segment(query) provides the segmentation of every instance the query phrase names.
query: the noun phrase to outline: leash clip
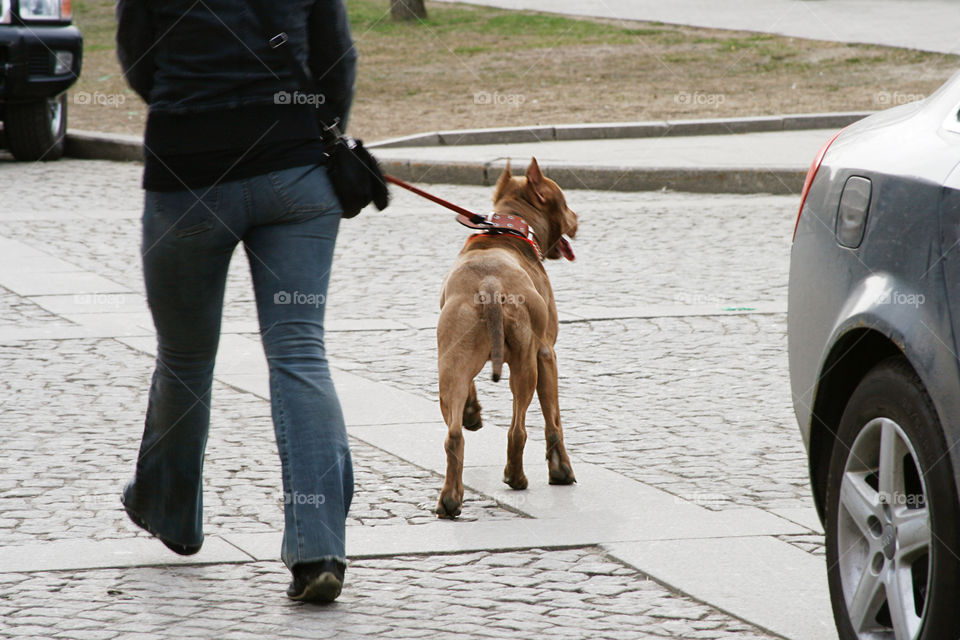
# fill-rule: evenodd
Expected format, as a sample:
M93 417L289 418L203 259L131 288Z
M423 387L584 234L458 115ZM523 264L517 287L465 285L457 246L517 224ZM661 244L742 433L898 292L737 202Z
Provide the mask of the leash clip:
M276 49L285 44L288 40L288 36L286 32L281 32L269 39L269 45L272 49Z

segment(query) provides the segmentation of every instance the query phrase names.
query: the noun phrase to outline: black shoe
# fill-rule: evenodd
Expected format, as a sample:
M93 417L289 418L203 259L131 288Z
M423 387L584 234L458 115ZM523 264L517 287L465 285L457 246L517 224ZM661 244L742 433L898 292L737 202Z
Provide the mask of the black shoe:
M124 509L129 518L134 524L148 532L159 540L168 548L179 555L186 556L194 555L200 551L202 545L184 545L171 542L156 534L139 516L124 505Z
M340 595L344 579L345 565L331 558L316 562L312 562L295 565L292 570L293 578L286 592L287 597L294 600L325 603L333 601Z

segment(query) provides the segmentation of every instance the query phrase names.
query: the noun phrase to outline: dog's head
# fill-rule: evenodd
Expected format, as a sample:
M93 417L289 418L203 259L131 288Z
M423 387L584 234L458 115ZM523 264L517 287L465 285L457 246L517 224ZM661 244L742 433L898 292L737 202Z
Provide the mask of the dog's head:
M498 181L493 195L494 207L514 210L523 217L532 228L540 244L546 258L555 259L563 257L573 261L573 251L567 239L575 237L578 224L577 216L567 205L563 192L557 184L543 174L535 158L532 158L524 177L514 177L511 173L509 161Z

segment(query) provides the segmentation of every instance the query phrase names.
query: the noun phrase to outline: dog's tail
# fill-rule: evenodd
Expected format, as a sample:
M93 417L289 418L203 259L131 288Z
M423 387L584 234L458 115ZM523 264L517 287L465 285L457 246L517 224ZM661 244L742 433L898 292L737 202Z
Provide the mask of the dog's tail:
M480 301L483 306L484 315L490 340L491 348L492 380L497 383L501 377L505 343L503 323L503 316L500 283L496 278L488 277L482 281L480 289Z

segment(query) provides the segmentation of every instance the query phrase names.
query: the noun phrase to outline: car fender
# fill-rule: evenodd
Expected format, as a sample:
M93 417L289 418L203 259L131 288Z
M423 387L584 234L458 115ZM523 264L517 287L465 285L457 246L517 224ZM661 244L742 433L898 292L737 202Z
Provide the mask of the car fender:
M892 274L879 272L867 275L853 288L846 304L840 309L827 345L844 344L843 338L852 332L867 329L881 334L890 341L910 364L927 390L942 425L954 470L960 467L960 448L955 427L960 411L960 372L947 298L938 294L942 286L940 269L931 269L928 285L921 288ZM825 375L831 353L823 353L818 380Z

